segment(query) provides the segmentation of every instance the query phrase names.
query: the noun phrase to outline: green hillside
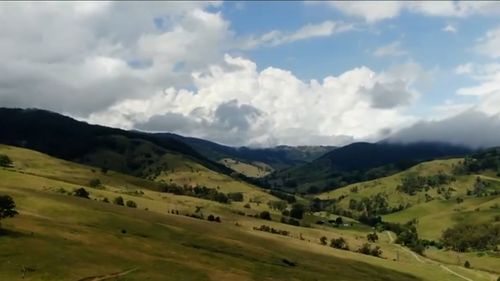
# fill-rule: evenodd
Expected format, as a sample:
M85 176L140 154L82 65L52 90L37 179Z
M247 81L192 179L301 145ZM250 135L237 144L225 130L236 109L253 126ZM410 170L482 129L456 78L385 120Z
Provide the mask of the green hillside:
M244 183L230 182L219 188L224 191L240 191L246 194L261 195L261 204L251 200L253 196L245 196L245 201L228 204L156 191L157 183L113 172L102 173L99 169L54 158L41 153L9 146L0 146L0 154L7 154L13 161L13 167L0 168L0 193L14 197L20 216L2 220L2 233L0 237L0 280L40 280L106 280L97 278L119 276L118 280L292 280L331 280L332 276L346 280L439 280L462 280L449 272L430 262L420 263L408 252L402 250L381 232L376 243L382 250L382 259L353 252L365 242L369 228L335 228L313 224L309 227L300 227L279 223L279 213L268 208L264 200L277 200L266 193ZM180 158L175 162L169 162L174 170L169 176L178 176L172 180L184 178L183 173L202 174L205 179L216 180L215 175L203 174L208 172ZM447 268L476 280L491 280L496 275L477 269L465 269L446 260ZM320 245L319 240L323 235L329 239L343 237L354 251L346 251ZM103 202L104 197L112 201L118 196L134 201L138 208L131 208ZM269 221L241 215L236 212L256 213L264 210L270 211L274 221ZM290 233L286 237L253 229L264 224ZM71 196L72 191L83 186L90 194L90 200ZM95 189L88 186L89 180L97 177L103 183ZM206 221L208 214L220 216L222 223ZM307 216L306 221L315 221L325 215L319 214ZM202 215L205 219L186 217L192 214ZM179 210L179 215L171 214L171 210ZM250 209L243 207L248 202Z

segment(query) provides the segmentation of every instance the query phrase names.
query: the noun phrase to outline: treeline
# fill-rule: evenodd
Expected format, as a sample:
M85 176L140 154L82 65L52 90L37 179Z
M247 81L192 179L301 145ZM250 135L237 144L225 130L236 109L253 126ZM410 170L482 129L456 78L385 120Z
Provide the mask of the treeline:
M482 179L478 176L474 184L471 189L467 189L467 195L472 196L478 197L491 196L498 195L499 191L495 190L495 189L491 181L486 181Z
M397 188L397 190L406 193L410 195L415 195L416 193L424 190L427 191L431 188L435 188L443 185L448 184L456 180L454 176L448 175L441 172L435 175L425 176L418 175L417 173L409 173L404 176L401 180L401 184Z
M173 183L161 183L160 186L160 192L172 193L176 195L182 195L194 197L204 199L215 201L221 203L228 204L232 201L238 202L242 202L244 198L242 193L238 192L231 193L227 193L220 192L214 188L210 188L203 186L197 186L191 187L187 186L183 186Z
M456 251L463 252L474 250L484 251L485 250L498 250L498 245L500 245L500 225L498 224L485 223L481 224L475 224L469 223L467 224L458 224L451 228L446 229L443 233L442 240L445 247L450 248Z
M464 161L454 169L456 174L466 174L475 173L486 170L492 170L497 172L497 176L500 176L500 147L495 148L491 148L477 153L471 156L465 157Z

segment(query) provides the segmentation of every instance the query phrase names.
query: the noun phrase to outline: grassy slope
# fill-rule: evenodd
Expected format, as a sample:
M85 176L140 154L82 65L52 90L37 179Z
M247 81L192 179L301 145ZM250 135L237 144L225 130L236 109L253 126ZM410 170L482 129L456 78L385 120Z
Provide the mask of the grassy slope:
M500 197L484 197L478 198L466 195L468 189L472 189L474 182L478 176L500 184L500 179L491 176L479 175L472 175L458 176L456 181L448 185L455 189L450 200L445 200L435 189L419 192L413 196L398 191L397 186L401 183L401 179L406 173L417 172L421 175L432 175L442 172L450 174L453 168L462 159L451 159L447 160L437 160L419 164L403 172L384 178L350 185L336 190L321 194L318 198L327 199L337 198L342 195L348 196L339 203L347 210L350 198L358 199L372 196L378 193L386 194L391 207L396 207L401 204L411 204L411 207L402 211L384 216L385 221L406 222L414 218L419 220L418 230L421 236L428 239L439 239L443 230L461 221L491 221L495 215L500 214L500 210L489 208L496 203L500 203ZM426 203L425 192L435 198L431 201ZM464 202L457 204L456 197L464 198ZM351 192L354 187L359 188L357 193Z
M263 163L253 162L255 163L247 163L229 158L225 158L218 161L221 163L235 171L244 175L250 177L258 178L263 177L273 172L271 167Z
M336 250L318 244L319 237L324 235L330 238L344 236L353 248L363 243L366 232L349 229L313 228L303 228L234 215L231 210L240 206L229 206L188 197L168 195L141 188L144 181L112 172L101 179L105 182L105 190L88 189L94 199L121 195L138 203L138 209L131 209L91 200L81 199L54 192L60 187L70 190L86 182L85 175L94 176L91 168L48 157L42 154L16 148L15 154L9 147L1 147L1 153L8 152L15 161L16 169L0 169L0 193L13 195L21 215L15 218L2 221L3 227L8 230L9 235L0 236L0 280L19 280L21 276L20 269L24 266L36 269L24 280L79 280L85 277L112 273L138 267L138 270L119 278L122 280L332 280L332 276L345 280L460 280L432 265L414 263L412 256L401 251L382 237L380 243L386 259L375 258L354 253ZM205 213L215 213L223 218L222 224L165 214L169 208L176 208L185 211L192 211L195 206L202 206ZM292 237L284 237L252 230L253 226L264 224L291 231ZM479 276L476 280L489 280L490 276L481 272L469 270L463 273L467 276ZM281 261L285 258L298 263L296 267L288 267ZM124 194L139 189L146 193L140 197ZM397 255L401 258L398 262L392 261ZM302 235L304 240L297 239Z
M458 223L465 222L491 222L496 215L500 215L500 209L490 208L496 204L500 204L500 196L478 197L466 196L467 189L471 189L477 176L494 183L500 180L488 172L480 175L473 175L459 176L456 181L450 184L455 190L450 200L446 200L433 189L426 192L436 199L425 203L425 192L419 192L413 197L395 190L401 181L401 177L410 172L418 172L422 175L432 175L440 172L451 173L452 168L462 159L451 159L449 160L438 160L419 164L406 171L387 177L371 181L355 184L336 190L321 194L319 198L326 199L337 198L342 195L348 196L339 204L346 209L351 198L358 199L381 193L387 194L390 205L394 207L402 204L411 203L412 207L399 212L383 216L383 220L387 221L403 223L413 219L418 219L417 229L420 236L425 239L439 240L444 230ZM474 253L460 254L453 252L430 250L425 253L434 259L452 264L462 264L466 260L470 260L478 269L491 270L499 261L499 257L486 253ZM455 201L457 197L465 198L463 202L459 204ZM353 187L358 187L358 193L350 192Z

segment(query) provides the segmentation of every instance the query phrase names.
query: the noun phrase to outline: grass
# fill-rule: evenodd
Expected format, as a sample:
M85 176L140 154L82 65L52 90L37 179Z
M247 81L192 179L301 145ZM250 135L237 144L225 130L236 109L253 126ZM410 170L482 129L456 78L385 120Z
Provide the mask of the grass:
M263 163L247 163L236 160L229 158L225 158L218 161L221 163L235 171L249 177L259 178L270 174L274 170L270 166Z
M146 187L152 182L112 172L104 175L90 167L60 160L35 152L23 149L1 146L0 153L8 154L14 161L14 168L0 169L0 194L10 194L16 201L20 215L14 218L2 220L3 233L0 237L0 280L21 280L23 267L35 270L26 273L25 280L80 280L84 278L136 269L118 280L352 280L444 280L455 281L460 279L432 264L420 264L409 254L390 242L384 234L379 234L380 240L376 243L383 249L383 259L346 251L319 245L319 237L335 238L344 236L353 250L366 241L366 234L373 230L365 227L347 227L335 228L323 226L299 227L237 215L235 211L243 211L248 214L267 209L265 201L261 204L252 203L250 210L243 208L243 203L222 204L190 197L161 193ZM206 181L219 182L221 191L244 191L247 199L252 196L261 196L265 200L270 195L253 187L227 177L213 174L188 162L169 161L175 171L168 174L180 182L190 174L191 182ZM101 189L86 188L90 193L91 201L58 192L61 188L70 191L85 184L97 175L104 184ZM171 209L178 209L184 214L193 212L199 206L205 215L216 214L222 218L222 224L167 213ZM138 208L134 209L100 202L105 197L111 200L117 196L137 202ZM252 230L263 224L288 231L292 234L288 237ZM480 280L491 280L490 275L478 270L466 270L461 274ZM312 222L326 213L307 218ZM481 261L474 260L473 265Z

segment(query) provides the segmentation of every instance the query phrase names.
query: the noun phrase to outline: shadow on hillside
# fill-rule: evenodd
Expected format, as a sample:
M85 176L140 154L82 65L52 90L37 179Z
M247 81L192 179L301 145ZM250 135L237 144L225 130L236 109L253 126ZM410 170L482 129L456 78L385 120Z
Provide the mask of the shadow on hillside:
M33 233L25 233L18 231L10 229L6 229L0 228L0 237L6 237L4 236L15 238L25 237L32 236L35 234Z

